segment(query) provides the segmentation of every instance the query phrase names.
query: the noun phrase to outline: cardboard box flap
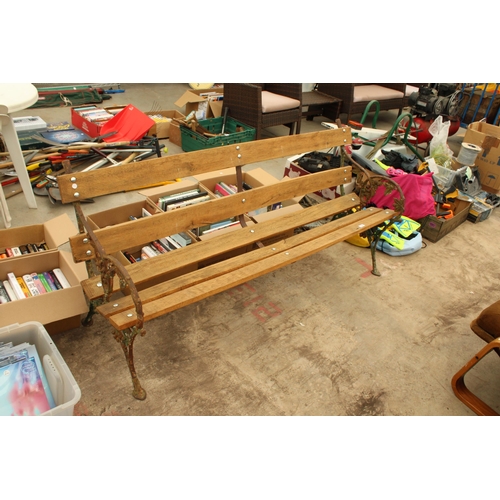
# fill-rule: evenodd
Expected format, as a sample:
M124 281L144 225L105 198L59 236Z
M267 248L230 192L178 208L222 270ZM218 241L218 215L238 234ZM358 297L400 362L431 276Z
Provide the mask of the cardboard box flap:
M186 104L191 103L202 102L206 100L206 97L198 95L195 91L193 91L187 90L174 104L182 109Z
M500 138L500 127L484 122L474 122L468 125L468 129L477 131L492 137Z
M63 214L44 223L46 238L47 239L46 243L51 248L56 248L67 242L71 236L77 235L78 230L67 214Z
M65 274L69 273L73 273L76 280L80 283L85 280L89 278L86 266L84 262L78 263L74 262L72 254L64 251L59 251L60 263L60 268Z
M213 112L219 111L219 115L214 115L215 117L220 116L220 112L222 109L222 102L210 99L210 94L214 95L223 96L223 87L215 87L217 88L205 89L194 89L186 90L184 93L174 104L180 108L184 107L188 104L195 104L207 101L208 100L211 102L210 106Z
M221 101L209 101L209 105L212 112L214 118L219 118L222 114L222 110L223 102Z

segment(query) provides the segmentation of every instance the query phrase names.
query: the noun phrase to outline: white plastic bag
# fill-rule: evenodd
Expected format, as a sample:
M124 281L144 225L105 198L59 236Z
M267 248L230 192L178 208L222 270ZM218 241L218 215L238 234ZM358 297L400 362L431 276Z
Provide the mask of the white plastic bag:
M447 140L449 134L450 124L450 120L443 123L443 119L440 114L429 127L429 132L433 137L431 140L429 148L430 156L440 165L445 167L450 166L453 155L453 151L448 147Z

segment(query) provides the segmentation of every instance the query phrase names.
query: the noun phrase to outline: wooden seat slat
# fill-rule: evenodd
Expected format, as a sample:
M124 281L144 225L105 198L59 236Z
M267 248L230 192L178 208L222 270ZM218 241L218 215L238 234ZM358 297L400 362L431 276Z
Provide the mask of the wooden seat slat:
M358 207L360 202L356 194L351 195L338 198L296 212L290 213L278 218L233 231L216 237L216 242L214 239L194 243L182 249L139 262L127 267L131 278L138 286L161 274L165 275L187 265L215 257L232 249L244 247L273 236L330 216ZM101 278L97 276L83 282L85 293L89 299L97 299L103 295L103 287L97 286ZM114 285L114 291L119 290L119 281L115 278Z
M227 290L304 258L357 234L362 231L380 224L395 213L380 209L373 209L367 213L359 212L285 239L280 244L255 250L237 258L212 265L208 271L204 269L190 273L185 279L181 277L140 293L143 304L144 320L147 321L217 293ZM106 316L114 327L120 330L131 327L137 320L133 302L126 298L120 302L109 303L97 309ZM114 304L118 304L118 312L113 313Z

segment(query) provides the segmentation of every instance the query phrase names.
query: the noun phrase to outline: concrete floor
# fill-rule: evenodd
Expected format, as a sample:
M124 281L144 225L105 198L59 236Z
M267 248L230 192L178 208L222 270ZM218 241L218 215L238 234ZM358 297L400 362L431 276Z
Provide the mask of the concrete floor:
M437 243L427 242L421 251L403 258L377 254L381 278L369 274L370 251L344 242L288 267L148 323L146 336L135 341L136 368L149 397L139 402L131 396L131 383L120 346L116 343L106 322L96 315L93 326L76 328L54 336L54 340L80 387L83 395L74 412L79 415L245 415L258 416L313 415L336 416L372 415L445 416L474 414L451 392L451 378L484 344L469 328L470 321L487 306L498 299L499 280L500 212L496 211L483 223L466 222ZM177 109L174 103L189 86L185 84L121 84L124 94L115 94L105 105L133 104L143 111ZM46 197L37 197L38 209L28 209L22 194L8 199L14 227L42 222L65 212L75 221L72 206L52 205ZM499 376L500 364L492 354L468 376L468 385L500 412ZM135 192L99 198L92 206L83 206L87 214L143 198ZM69 108L43 108L16 113L20 116L36 115L48 122L70 121ZM285 163L285 158L256 165L281 178ZM381 113L378 126L389 129L397 117L397 111ZM311 122L303 120L301 133L322 129L320 117ZM455 150L460 145L464 131L460 130L449 142ZM266 136L287 134L288 128L276 127L267 131ZM183 151L166 140L169 155Z

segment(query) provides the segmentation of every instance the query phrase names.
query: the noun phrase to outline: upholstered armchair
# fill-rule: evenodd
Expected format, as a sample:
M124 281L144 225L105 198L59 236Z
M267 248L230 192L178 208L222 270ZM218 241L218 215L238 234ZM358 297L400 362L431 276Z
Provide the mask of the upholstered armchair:
M260 139L263 129L274 126L283 125L290 129L290 135L300 133L300 128L302 112L302 83L267 83L261 84L239 83L224 83L223 111L228 107L228 116L240 121L256 129L256 140Z
M374 84L356 83L318 83L317 90L324 93L342 99L340 114L347 114L346 122L350 120L352 115L363 113L368 103L373 100L378 101L380 105L380 110L387 110L398 109L400 115L405 104L406 83L378 83Z

